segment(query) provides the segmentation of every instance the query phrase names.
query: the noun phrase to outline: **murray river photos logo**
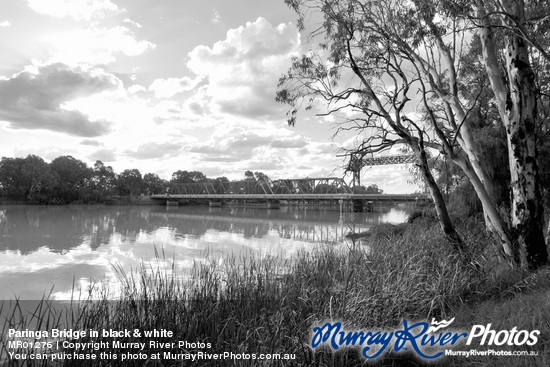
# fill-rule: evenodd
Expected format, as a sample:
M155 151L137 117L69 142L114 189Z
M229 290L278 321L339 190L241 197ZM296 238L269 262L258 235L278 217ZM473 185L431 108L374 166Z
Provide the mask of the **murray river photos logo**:
M431 324L425 322L409 323L406 319L402 319L402 328L389 331L353 331L343 330L341 322L327 322L323 325L313 327L311 346L315 348L322 345L328 345L334 350L346 347L360 347L362 356L368 359L374 359L393 348L394 352L407 351L412 351L422 358L427 359L435 359L442 356L456 345L464 343L468 346L521 346L525 345L532 346L538 342L539 330L518 330L516 326L508 330L493 330L490 323L485 325L474 325L469 332L461 331L452 331L446 330L453 322L454 318L448 321L444 320L438 322L433 318Z

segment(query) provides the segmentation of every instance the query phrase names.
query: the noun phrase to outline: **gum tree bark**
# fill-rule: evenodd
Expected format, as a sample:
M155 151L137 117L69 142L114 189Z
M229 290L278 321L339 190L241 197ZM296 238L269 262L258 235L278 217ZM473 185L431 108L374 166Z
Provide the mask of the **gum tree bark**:
M457 233L449 215L443 196L431 172L425 150L423 149L416 150L413 145L413 150L419 161L418 165L421 173L432 197L441 228L448 240L457 252L466 255L463 253L464 247L463 242L459 234Z
M482 22L480 35L486 69L495 95L500 116L506 128L511 179L511 210L512 236L514 240L514 258L516 262L533 269L547 263L548 256L543 229L543 214L536 143L537 105L537 90L534 73L531 67L527 41L514 29L523 28L526 23L525 14L525 4L523 0L502 0L496 3L502 11L500 17L500 25L509 28L505 37L505 68L507 79L505 79L499 64L490 21L483 0L477 0L476 5L477 16Z
M429 166L422 133L419 128L419 139L413 139L407 144L410 146L417 158L417 165L427 186L431 196L434 202L434 206L439 220L440 226L448 240L457 252L462 254L465 258L469 258L469 254L464 254L464 244L459 234L457 233L449 215L445 201L440 189L438 186ZM410 121L414 126L418 126L411 121Z
M486 190L486 186L480 178L471 163L466 153L457 149L449 138L444 133L437 122L436 116L428 103L426 96L426 88L424 83L420 81L423 92L423 103L432 127L440 142L440 146L433 146L437 149L450 158L465 174L468 178L482 204L485 217L486 223L490 224L490 230L499 240L503 251L506 257L513 258L513 248L510 231L499 212L491 194Z

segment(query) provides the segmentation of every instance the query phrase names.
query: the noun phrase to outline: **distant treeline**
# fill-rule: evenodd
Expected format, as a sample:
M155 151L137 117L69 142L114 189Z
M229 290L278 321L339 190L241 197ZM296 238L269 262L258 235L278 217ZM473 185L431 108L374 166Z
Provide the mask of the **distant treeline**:
M65 204L78 202L85 203L101 203L114 198L165 193L177 193L177 184L192 183L211 183L215 186L231 182L227 177L207 178L202 172L179 170L173 173L170 181L160 178L157 174L151 173L142 174L138 169L127 169L117 174L111 166L107 166L99 160L91 168L85 163L71 156L61 156L56 158L50 163L35 155L29 155L25 158L11 158L3 157L0 163L0 196L5 199L44 204ZM243 180L254 181L269 181L268 176L260 172L246 171ZM375 184L366 188L362 186L361 191L371 193L383 193Z

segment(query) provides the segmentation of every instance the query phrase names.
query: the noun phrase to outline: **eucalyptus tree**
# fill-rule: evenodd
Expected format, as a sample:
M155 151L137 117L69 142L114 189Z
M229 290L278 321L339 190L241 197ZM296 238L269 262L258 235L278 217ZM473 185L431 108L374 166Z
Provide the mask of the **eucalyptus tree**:
M467 2L462 0L450 1L446 0L436 1L414 0L421 26L425 26L446 68L446 74L439 74L434 64L428 65L418 58L416 64L425 76L426 81L445 107L447 120L454 129L455 138L468 157L469 162L462 159L454 159L468 176L483 204L487 219L499 235L504 250L513 263L535 268L547 262L547 250L542 228L542 211L538 172L536 145L537 96L536 79L530 64L529 43L540 53L545 54L539 43L526 31L525 2L503 0ZM455 36L447 36L448 31L453 35L457 32L456 24L467 26L468 32L464 27L460 34L479 37L481 41L481 67L485 69L502 123L506 129L508 145L508 157L511 179L511 226L507 224L508 215L502 216L496 209L494 187L487 172L487 167L480 159L479 149L472 134L474 130L469 123L468 113L473 104L465 101L459 87L462 83L459 72L463 48L456 47ZM505 30L498 33L501 40L495 41L493 29L496 25ZM442 131L434 121L432 125L440 138ZM502 44L504 51L500 60L504 60L502 69L498 56ZM441 139L448 154L454 148Z
M96 160L92 171L92 175L90 179L91 186L94 194L95 200L100 202L104 200L109 196L114 194L116 187L117 183L117 179L116 174L111 166L106 166L101 160Z
M245 176L244 180L247 181L256 181L256 179L254 173L251 171L247 171L245 172Z
M282 78L278 99L296 105L306 102L305 109L311 108L310 102L319 97L334 107L329 113L350 107L363 112L369 117L352 119L356 127L371 133L359 150L374 152L404 142L421 158L426 146L434 148L447 156L461 168L472 184L482 204L487 225L497 236L505 255L515 264L522 263L534 268L546 262L546 247L542 233L535 148L532 122L536 119L532 97L536 87L529 65L528 42L544 57L544 52L536 38L528 34L523 12L524 2L492 1L490 8L482 1L442 0L390 0L382 1L348 0L285 0L299 15L299 26L304 29L306 16L313 20L320 13L323 21L313 33L314 37L324 35L324 50L328 63L314 62L311 56L296 60L289 74ZM513 206L511 228L496 204L494 186L478 142L470 113L478 104L478 96L467 95L461 77L471 42L479 33L484 51L480 67L485 68L494 94L505 103L499 104L500 118L507 128ZM492 63L498 49L491 44L493 27L491 17L500 17L500 26L507 29L501 34L508 51L505 74ZM358 78L358 87L334 91L345 70L352 71ZM416 111L422 113L421 121L414 121L406 112L412 98L416 103ZM297 111L296 107L290 114L289 123L295 123ZM496 79L507 80L509 84L496 88ZM521 88L517 78L531 81ZM416 136L410 135L416 129Z
M24 158L18 158L2 157L0 164L0 187L2 190L2 196L12 199L24 199L26 188L21 173L21 167L24 162Z
M451 24L464 24L468 30L461 33L475 38L471 45L479 39L480 47L478 67L485 72L492 96L491 103L495 105L499 115L497 121L504 126L507 139L511 211L500 220L489 201L482 198L485 193L480 188L476 188L492 224L496 226L505 250L514 263L534 268L546 263L548 257L543 230L543 210L541 196L537 147L537 133L540 129L540 119L537 102L542 95L540 91L541 83L537 79L549 73L540 66L548 65L550 58L546 50L550 44L544 28L548 28L547 20L550 15L546 5L538 1L508 0L479 0L475 1L451 0L430 1L414 0L419 15L429 31L445 64L458 66L449 68L443 81L444 88L434 82L435 74L430 67L428 81L435 92L452 113L446 116L451 122L453 117L460 122L456 134L460 134L465 140L460 145L468 155L473 169L482 182L485 190L494 200L495 192L484 167L477 158L467 133L473 131L467 124L469 120L464 101L466 94L458 92L465 83L453 69L457 70L460 63L466 59L454 57L459 49L451 47L446 36ZM534 55L539 66L538 73L533 70L532 63ZM465 171L475 188L476 179Z
M60 200L69 203L77 200L91 177L93 172L87 165L87 164L71 156L61 156L54 159L50 164L50 168L52 172L56 177L56 183L53 189L55 197Z
M514 263L534 268L546 263L548 255L543 230L543 210L541 196L537 148L537 135L539 115L537 109L537 101L540 96L535 72L532 67L532 54L537 55L547 62L550 58L547 52L548 40L540 35L539 20L547 18L550 14L546 6L537 1L495 0L478 0L473 2L460 0L445 0L435 1L415 0L414 2L423 25L425 25L438 48L438 54L447 66L447 74L442 78L436 73L433 67L425 68L426 80L449 111L446 116L449 121L455 120L460 122L455 132L461 147L467 154L474 172L466 172L470 168L467 162L457 161L471 180L483 204L487 217L500 235L504 250ZM511 209L508 215L498 217L494 205L495 193L479 154L471 135L472 129L468 124L468 110L459 91L461 82L457 70L463 58L454 56L460 50L445 36L451 24L463 24L469 28L461 33L479 38L481 43L481 67L485 70L499 115L499 119L506 131L511 194ZM528 12L535 15L530 19L526 18ZM476 176L482 181L477 183ZM433 125L437 133L437 124ZM507 217L511 219L508 226Z
M178 170L172 174L171 178L170 183L174 184L189 183L207 182L207 177L203 173L198 171L194 171Z
M143 189L149 194L155 194L164 193L167 186L168 182L160 178L157 174L152 173L148 173L143 176Z
M490 81L501 120L507 130L508 154L511 177L511 219L512 235L519 245L515 247L515 255L532 267L546 263L548 257L543 229L543 217L537 148L537 126L539 122L537 102L540 95L536 75L532 67L532 53L537 54L548 61L550 57L545 48L539 43L540 39L537 28L538 20L550 17L550 9L539 1L501 0L488 1L478 0L473 3L472 18L479 29L484 64ZM531 20L527 18L527 9L532 13L534 9L539 9Z
M464 67L464 55L468 53L468 38L473 35L468 30L468 22L464 19L461 7L449 1L412 0L414 1L386 1L387 9L404 8L408 10L394 11L391 16L392 24L407 24L403 33L398 26L389 26L394 30L390 35L403 57L410 60L419 75L420 92L423 108L426 114L426 121L439 141L439 150L460 167L471 182L482 204L487 226L497 237L506 256L513 262L518 263L517 253L511 232L506 220L502 215L496 202L494 185L481 152L480 146L475 137L476 129L473 125L470 113L476 106L479 95L474 98L468 98L462 93L464 82L461 78L461 72ZM461 1L458 5L466 3Z
M138 169L127 169L118 175L117 182L118 189L120 195L129 196L138 196L143 188L143 177Z
M48 164L40 157L33 155L29 155L24 158L11 158L3 157L0 163L0 185L8 198L42 203L48 201L52 189L56 182L56 178L52 172Z
M351 153L361 156L377 153L401 145L408 147L417 156L417 165L433 198L442 229L457 251L462 251L463 244L451 221L443 197L430 170L426 148L430 146L440 146L428 133L415 113L414 96L423 85L419 68L414 66L413 51L405 46L410 38L414 47L421 47L417 36L411 34L412 27L403 21L407 16L407 7L398 1L391 4L372 2L324 0L286 0L287 4L298 12L300 28L305 28L304 20L307 14L315 14L318 10L322 15L322 25L312 33L313 37L324 35L318 53L312 51L293 60L290 70L280 80L276 99L293 107L289 114L288 124L295 124L299 108L312 109L317 101L322 101L328 107L324 115L337 115L342 118L338 131L357 129L364 139Z

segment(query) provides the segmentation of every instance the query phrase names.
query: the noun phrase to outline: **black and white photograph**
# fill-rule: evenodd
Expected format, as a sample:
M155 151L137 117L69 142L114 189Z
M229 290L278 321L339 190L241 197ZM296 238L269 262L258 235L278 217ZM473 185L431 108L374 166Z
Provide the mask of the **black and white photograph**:
M228 366L261 367L449 366L550 367L550 270L548 259L550 236L550 1L537 0L0 0L0 366Z

